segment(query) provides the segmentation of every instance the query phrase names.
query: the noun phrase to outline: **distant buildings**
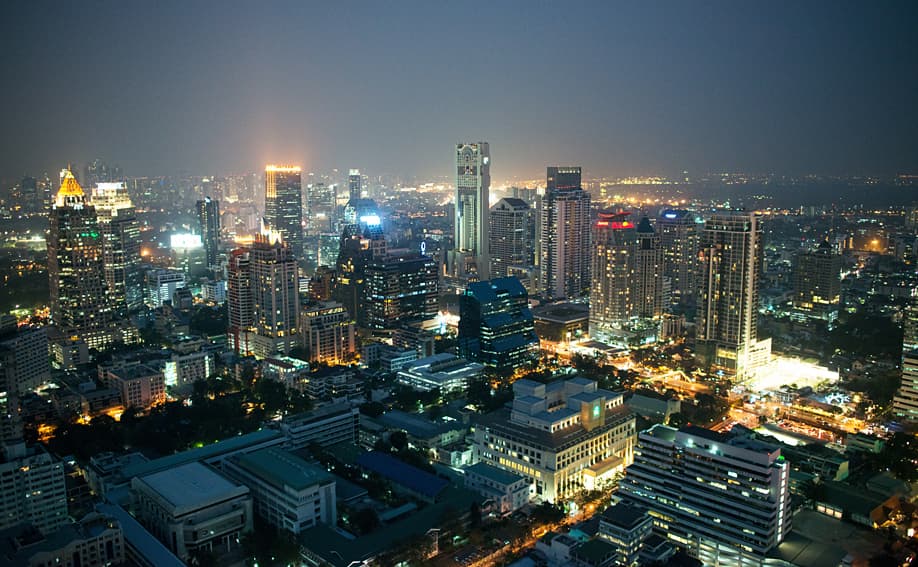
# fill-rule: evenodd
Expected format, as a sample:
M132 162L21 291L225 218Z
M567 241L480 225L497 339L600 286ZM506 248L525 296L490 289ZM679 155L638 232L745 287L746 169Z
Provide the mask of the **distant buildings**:
M361 198L362 196L361 186L362 182L361 174L359 169L350 169L348 175L348 189L349 201L355 201Z
M220 240L220 222L219 201L213 200L208 196L203 200L197 201L196 206L196 211L199 231L202 237L203 245L205 252L207 266L211 269L218 265L218 260Z
M739 379L747 378L756 367L767 361L770 351L770 341L757 341L757 318L759 303L759 289L762 267L762 230L760 218L755 213L735 212L718 212L707 218L701 237L700 265L698 274L700 279L696 325L696 342L699 358L713 370L722 371Z
M542 384L525 378L513 383L514 397L512 409L502 409L480 418L475 428L475 454L479 461L525 476L532 484L532 497L541 501L560 502L582 491L598 488L631 463L635 441L635 417L625 405L621 394L599 389L594 381L579 378Z
M663 276L670 280L672 303L681 303L693 299L696 293L696 277L698 269L698 252L700 248L700 235L703 224L698 216L688 210L664 210L657 220L656 228L660 236L663 253Z
M483 364L496 372L509 374L539 360L539 340L535 333L533 317L528 304L528 294L515 276L471 283L460 298L460 318L458 332L458 355Z
M120 316L125 316L127 312L139 310L143 301L142 291L141 250L140 224L136 217L135 209L124 183L120 182L97 183L93 189L91 201L97 214L102 236L104 270L106 282L113 307Z
M816 250L802 251L797 254L795 259L793 285L793 304L795 309L807 316L832 322L837 318L841 295L841 276L842 260L841 256L833 252L827 240L821 243Z
M523 199L507 197L502 199L490 208L489 217L490 226L489 243L491 268L489 276L493 279L511 276L511 268L526 271L532 268L534 261L536 231L535 230L535 212Z
M654 529L708 565L760 564L765 555L783 540L791 528L789 466L778 448L742 434L720 434L696 427L675 430L659 424L640 434L634 465L630 466L618 492L625 501L647 508L654 520Z
M279 232L283 240L289 247L293 258L298 259L304 258L303 251L304 238L302 224L302 193L301 168L297 166L287 166L267 165L265 171L265 220L269 227Z
M362 221L346 224L341 236L336 266L332 297L346 308L348 312L356 321L359 327L364 328L367 324L367 313L365 309L365 283L367 267L371 263L387 256L387 245L381 222L378 215L366 215Z
M50 213L50 233L48 239L48 269L50 286L51 322L67 335L76 335L92 348L105 348L113 342L111 301L105 275L102 231L95 209L87 200L82 188L68 169L64 171L61 185Z
M489 144L485 142L456 145L456 183L454 241L447 268L450 275L460 281L489 279L489 264L489 200L490 178L490 157Z
M580 298L589 292L591 280L590 275L591 263L590 240L590 195L581 188L581 167L553 167L548 168L546 193L542 200L542 208L540 216L540 252L539 271L541 279L540 291L544 297L551 300Z
M145 302L147 306L154 309L162 306L164 303L171 302L176 290L186 287L185 273L177 269L168 269L159 268L148 270L145 275Z

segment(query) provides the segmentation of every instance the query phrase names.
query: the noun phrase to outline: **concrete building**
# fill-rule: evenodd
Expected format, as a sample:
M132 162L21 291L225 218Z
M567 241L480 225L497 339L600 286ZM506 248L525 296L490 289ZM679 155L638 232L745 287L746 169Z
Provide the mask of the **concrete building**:
M494 511L498 514L504 516L512 513L529 503L531 490L531 481L521 475L483 463L478 463L465 468L465 486L493 502Z
M102 235L105 277L114 310L121 317L141 307L143 299L142 292L141 247L140 224L136 216L136 211L124 182L100 182L93 188L91 201L96 211Z
M448 264L449 275L460 281L489 279L489 217L490 157L489 144L484 142L456 145L456 176L455 218L453 246Z
M342 403L325 406L305 413L292 416L286 416L280 423L279 427L286 436L290 446L294 450L306 447L313 442L323 446L329 446L339 443L356 443L358 439L360 422L359 408L348 403Z
M645 508L629 506L619 503L604 510L601 514L599 520L598 536L614 545L618 554L617 565L624 567L632 567L639 564L639 558L643 543L652 535L652 519Z
M253 530L253 505L249 489L230 480L213 469L199 462L192 462L187 464L133 479L131 484L137 518L145 527L181 559L186 561L192 552L199 549L206 549L219 555L236 549L242 536Z
M902 377L901 384L893 400L893 411L896 416L901 419L912 422L918 422L918 351L913 350L904 354L902 360Z
M295 259L303 259L303 250L304 238L302 224L302 206L303 202L302 191L301 168L297 166L287 166L267 165L265 171L265 222L274 230L278 231Z
M0 531L0 563L10 566L23 567L46 567L51 566L74 567L108 567L114 565L121 565L125 560L125 548L122 530L119 522L111 518L93 512L76 523L65 525L53 532L44 534L27 524L23 524Z
M0 463L0 529L8 528L24 522L30 524L45 534L50 534L69 522L64 467L62 463L50 455L39 445L27 448L23 445L21 454L9 457Z
M404 368L398 372L398 382L419 391L430 391L438 388L442 394L466 389L471 381L481 376L484 368L481 364L469 361L448 353L442 353L408 363Z
M279 355L266 358L261 361L261 378L272 380L282 383L288 388L293 388L305 391L310 372L309 364L305 361L296 358Z
M320 522L332 526L336 526L337 518L334 477L326 471L286 451L276 448L272 448L231 457L223 462L223 469L227 475L247 486L251 491L256 513L275 528L286 530L296 535Z
M147 306L155 309L160 307L167 302L171 302L176 290L186 286L185 275L181 270L173 269L154 269L147 271L145 278L145 301Z
M591 280L590 217L590 195L581 188L581 167L548 167L547 186L540 213L540 248L539 270L541 281L539 288L542 295L548 299L577 299L589 293Z
M333 302L303 304L300 313L300 329L303 345L309 354L309 362L320 362L333 365L346 363L354 358L356 353L356 330L355 321L341 303Z
M663 276L671 281L671 297L673 303L687 302L696 295L696 280L698 269L698 252L700 248L700 234L703 223L697 215L687 210L664 210L657 220L656 228L660 236L663 253Z
M535 212L523 199L507 197L502 199L490 208L489 216L490 228L490 260L491 264L490 279L512 276L511 268L527 270L533 266L535 258Z
M118 391L121 395L121 403L126 408L133 407L139 409L147 409L154 405L166 402L165 379L164 374L161 370L148 365L139 364L99 367L99 378L107 387Z
M478 460L525 476L533 484L533 498L541 501L560 502L575 495L580 490L597 488L632 463L635 440L635 417L624 404L622 394L599 389L594 381L579 378L544 384L527 379L516 380L513 385L515 397L511 409L502 409L479 418L475 431L475 455Z
M707 565L756 565L786 537L791 527L789 476L790 467L777 447L755 439L745 431L721 434L696 427L686 427L679 431L659 424L640 434L635 461L628 471L618 490L624 501L647 509L653 518L655 531Z
M793 286L794 290L793 303L795 310L807 316L832 322L837 318L841 295L841 279L842 257L831 249L829 243L826 239L814 250L800 251L795 258Z
M372 332L389 334L408 321L432 319L437 313L438 281L437 264L431 257L412 253L402 254L390 253L384 257L370 262L366 268L363 300L361 304L365 312L365 323L362 327Z

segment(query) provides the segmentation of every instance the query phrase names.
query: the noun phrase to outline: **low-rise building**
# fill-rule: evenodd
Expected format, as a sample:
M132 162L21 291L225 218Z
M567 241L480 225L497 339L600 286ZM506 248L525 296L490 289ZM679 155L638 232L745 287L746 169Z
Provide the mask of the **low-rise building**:
M356 443L359 435L360 419L359 408L348 403L342 403L325 406L305 413L285 417L279 424L281 431L286 435L290 447L295 450L307 447L312 443L316 443L322 446L328 446L340 443Z
M0 563L10 566L35 567L59 566L87 567L105 567L122 564L125 560L125 553L123 535L119 522L97 513L92 513L83 518L80 522L66 525L55 531L45 534L28 524L22 524L0 531Z
M186 560L194 550L205 549L220 554L229 552L238 547L241 537L253 529L253 506L249 489L228 479L210 467L199 462L194 462L175 468L132 479L132 488L138 520L181 559Z
M99 367L99 378L107 387L119 392L121 396L121 404L126 408L133 407L139 409L146 409L154 405L166 402L165 379L163 372L156 368L142 364L131 364L111 367Z
M600 516L598 536L614 545L619 555L619 565L629 567L637 565L643 544L652 533L652 520L644 508L628 506L620 503L605 509Z
M334 477L325 470L281 449L272 448L232 457L223 462L223 468L227 475L249 487L253 497L256 513L273 526L297 534L321 522L334 527L337 521L336 494L336 483Z
M291 357L278 354L261 359L261 374L262 378L276 381L282 383L288 388L298 389L302 391L306 389L306 385L310 371L309 365L306 361Z
M495 511L501 515L507 515L521 508L529 502L531 482L522 476L484 463L478 463L465 468L465 487L475 491L494 503Z
M468 361L449 353L443 353L418 360L407 365L398 373L398 382L420 391L429 391L437 389L442 393L465 390L471 381L481 376L484 368L482 364Z

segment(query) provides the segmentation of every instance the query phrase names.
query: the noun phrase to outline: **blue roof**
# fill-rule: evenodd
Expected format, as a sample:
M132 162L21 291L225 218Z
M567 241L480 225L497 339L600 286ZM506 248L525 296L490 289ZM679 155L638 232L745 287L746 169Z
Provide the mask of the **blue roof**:
M376 451L360 454L356 461L358 466L373 471L390 480L405 487L414 492L432 498L437 496L449 485L448 481L403 462L388 454Z

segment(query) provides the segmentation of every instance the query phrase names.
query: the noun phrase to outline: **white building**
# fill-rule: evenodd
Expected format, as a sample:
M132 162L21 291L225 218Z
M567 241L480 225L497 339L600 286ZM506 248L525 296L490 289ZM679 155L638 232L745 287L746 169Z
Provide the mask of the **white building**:
M166 302L171 302L176 289L183 288L186 286L185 279L185 275L181 270L169 269L154 269L147 272L146 277L146 295L145 297L147 306L154 309L160 307Z
M478 463L465 468L465 487L476 492L493 501L497 512L501 515L507 515L521 508L529 502L531 489L531 481L524 477L512 472L483 463Z
M65 477L63 464L49 454L40 446L30 447L26 454L0 462L0 529L4 529L26 521L46 534L53 532L70 521L68 517Z
M918 351L913 351L903 354L902 363L902 378L900 387L894 398L893 410L896 416L907 421L918 422Z
M777 446L754 439L747 430L722 434L697 427L686 427L679 431L659 424L640 434L634 464L628 468L619 492L625 501L649 509L657 532L702 561L706 565L758 565L769 551L781 543L791 528L789 467Z
M286 451L274 447L251 453L234 456L223 462L223 469L228 475L249 487L253 496L256 513L273 526L297 534L321 522L334 528L337 521L337 514L334 477L322 469Z
M322 407L311 411L296 415L285 417L280 424L281 431L287 436L291 449L301 449L312 443L316 443L323 446L328 446L343 442L352 443L357 443L360 421L359 408L346 403L342 403Z
M253 529L252 499L248 488L231 481L211 468L199 462L192 462L184 465L133 479L131 484L136 506L137 519L154 535L181 559L187 560L190 553L198 549L206 549L219 554L231 551L237 547L242 536Z
M469 361L449 353L442 353L408 363L398 373L398 382L420 391L430 391L438 388L441 393L465 390L470 381L482 375L484 365Z
M524 378L513 383L515 398L511 409L504 408L481 417L475 429L475 455L478 460L526 476L532 483L534 497L542 501L557 502L574 495L581 490L595 488L608 481L632 462L635 439L635 417L624 403L622 394L599 389L594 381L580 378L543 384Z
M470 274L477 274L477 280L488 280L489 212L490 164L489 144L485 142L468 144L457 144L456 149L457 178L455 203L454 249L451 253L450 269L451 275L461 280L467 279Z

